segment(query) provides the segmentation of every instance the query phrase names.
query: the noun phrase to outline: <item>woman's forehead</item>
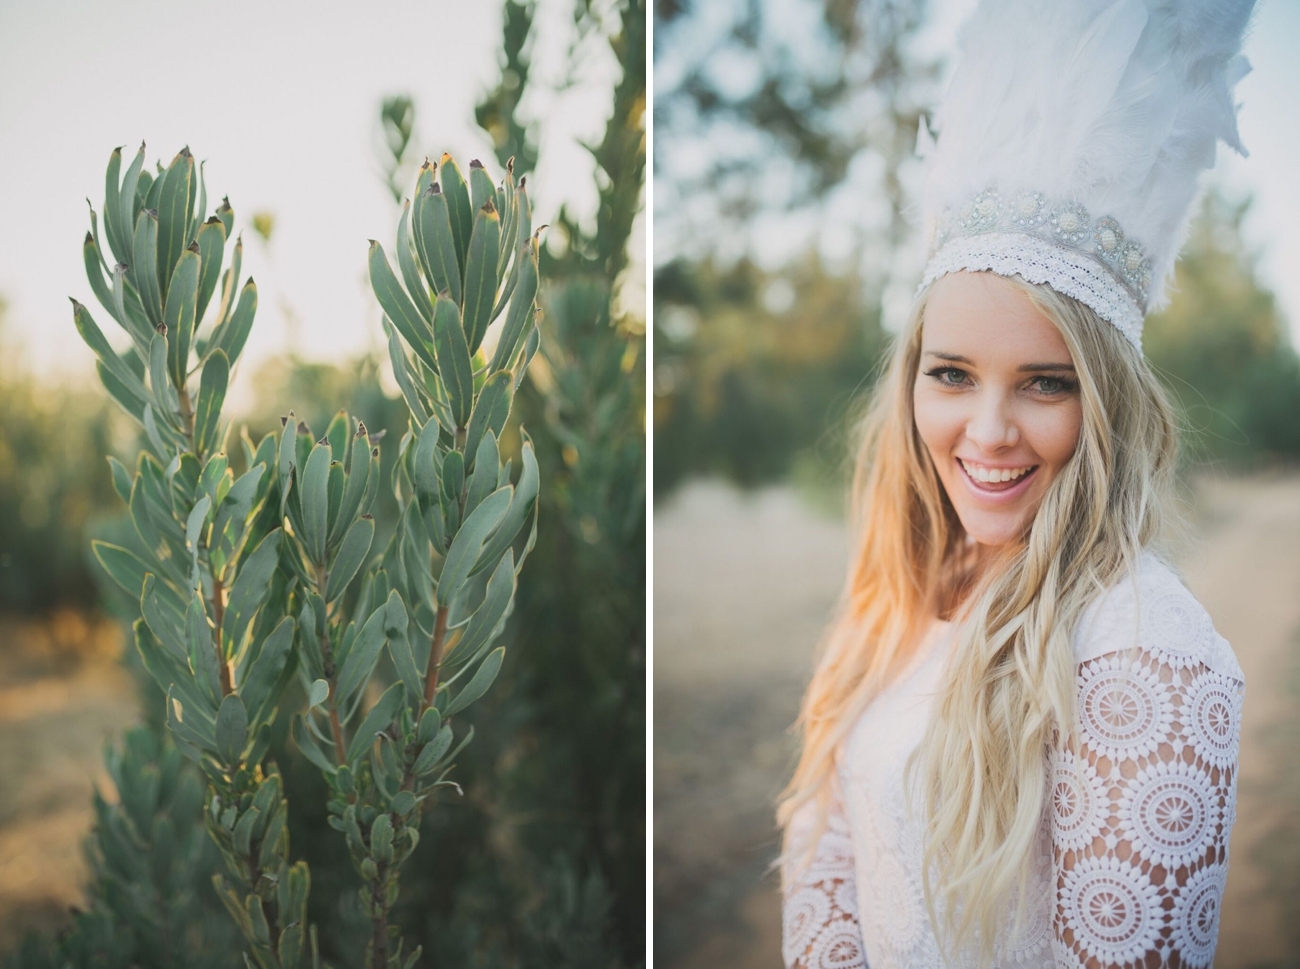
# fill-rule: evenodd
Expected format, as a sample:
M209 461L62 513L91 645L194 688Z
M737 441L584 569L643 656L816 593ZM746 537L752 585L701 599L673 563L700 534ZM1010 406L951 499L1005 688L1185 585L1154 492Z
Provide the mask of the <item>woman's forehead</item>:
M922 352L963 357L972 364L1021 366L1026 363L1068 363L1072 361L1067 345L1057 325L1041 311L1021 288L997 274L961 272L946 275L935 282L928 299L923 318Z

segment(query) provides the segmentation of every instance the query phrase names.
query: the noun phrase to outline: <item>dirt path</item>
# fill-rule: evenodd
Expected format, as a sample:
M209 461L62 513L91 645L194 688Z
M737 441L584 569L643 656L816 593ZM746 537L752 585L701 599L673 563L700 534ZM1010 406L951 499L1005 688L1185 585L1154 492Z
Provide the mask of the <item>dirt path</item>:
M779 908L774 881L764 873L776 850L771 804L790 767L793 745L785 729L793 720L816 642L841 582L846 552L842 525L811 513L789 489L770 489L746 497L719 483L692 483L655 511L655 929L656 965L676 969L779 969ZM1272 756L1262 742L1268 727L1287 712L1286 678L1300 625L1300 477L1204 481L1198 488L1195 542L1181 560L1189 583L1235 649L1248 680L1238 810L1216 967L1242 969L1279 962L1285 956L1280 902L1270 897L1257 858L1268 851L1263 839L1280 809L1271 796Z
M82 847L93 821L91 790L96 783L111 796L112 786L103 767L103 743L116 738L138 718L134 683L119 663L120 633L111 623L94 630L72 617L41 625L0 622L0 779L0 906L0 957L11 950L27 930L50 930L67 924L69 907L83 904L83 887L88 874Z

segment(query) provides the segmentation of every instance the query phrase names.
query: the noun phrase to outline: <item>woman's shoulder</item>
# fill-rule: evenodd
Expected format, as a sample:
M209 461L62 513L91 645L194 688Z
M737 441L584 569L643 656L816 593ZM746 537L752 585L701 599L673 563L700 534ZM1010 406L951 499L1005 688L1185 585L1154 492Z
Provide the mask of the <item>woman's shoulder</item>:
M1243 683L1243 674L1229 643L1215 629L1209 615L1171 566L1154 551L1143 551L1134 570L1124 574L1108 588L1101 591L1083 614L1073 635L1074 660L1081 663L1106 654L1136 648L1156 655L1163 663L1176 670L1201 665Z

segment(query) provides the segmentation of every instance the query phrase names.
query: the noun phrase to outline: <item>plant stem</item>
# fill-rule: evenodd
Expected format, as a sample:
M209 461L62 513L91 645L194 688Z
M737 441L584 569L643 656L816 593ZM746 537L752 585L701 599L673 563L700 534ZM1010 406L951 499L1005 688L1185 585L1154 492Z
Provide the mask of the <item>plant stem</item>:
M220 579L213 575L212 580L212 586L213 616L215 628L214 633L214 642L220 674L223 696L228 695L233 692L232 674L229 665L224 659L222 641L222 630L224 614L224 587Z
M333 738L336 750L336 758L340 766L346 762L346 748L337 709L336 686L335 680L336 676L327 627L318 634L324 670L329 688L327 702ZM328 573L325 567L317 565L314 568L317 591L324 602L328 579Z
M187 388L183 383L177 390L184 430L192 452L194 441L194 416ZM202 455L195 454L196 458L202 461Z
M387 865L381 863L378 867L378 874L371 887L371 901L375 911L380 913L372 917L371 969L386 969L388 961L387 932L387 915L385 883L387 874Z
M424 700L421 713L432 704L437 690L439 671L448 621L449 607L445 605L440 605L437 611L426 676L426 684Z

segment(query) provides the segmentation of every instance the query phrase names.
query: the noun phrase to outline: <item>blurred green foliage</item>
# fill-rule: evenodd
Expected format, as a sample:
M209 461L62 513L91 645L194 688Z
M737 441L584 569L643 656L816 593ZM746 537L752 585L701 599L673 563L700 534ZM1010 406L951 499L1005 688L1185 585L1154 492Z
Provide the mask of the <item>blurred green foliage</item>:
M852 420L873 383L889 341L880 324L879 296L857 273L832 274L811 255L778 271L764 271L746 259L726 267L712 261L673 260L656 269L654 409L656 441L655 490L661 495L693 475L720 475L746 487L781 480L802 469L842 482ZM1170 306L1146 320L1144 350L1179 405L1187 466L1244 469L1300 460L1300 365L1274 297L1257 276L1257 258L1241 239L1241 226L1251 204L1208 193L1178 268Z
M63 605L95 600L94 565L83 537L97 518L119 506L103 455L114 452L122 424L101 392L55 388L26 370L20 355L7 348L0 355L0 488L0 611L10 614L36 614ZM4 303L0 299L0 347L4 341Z

